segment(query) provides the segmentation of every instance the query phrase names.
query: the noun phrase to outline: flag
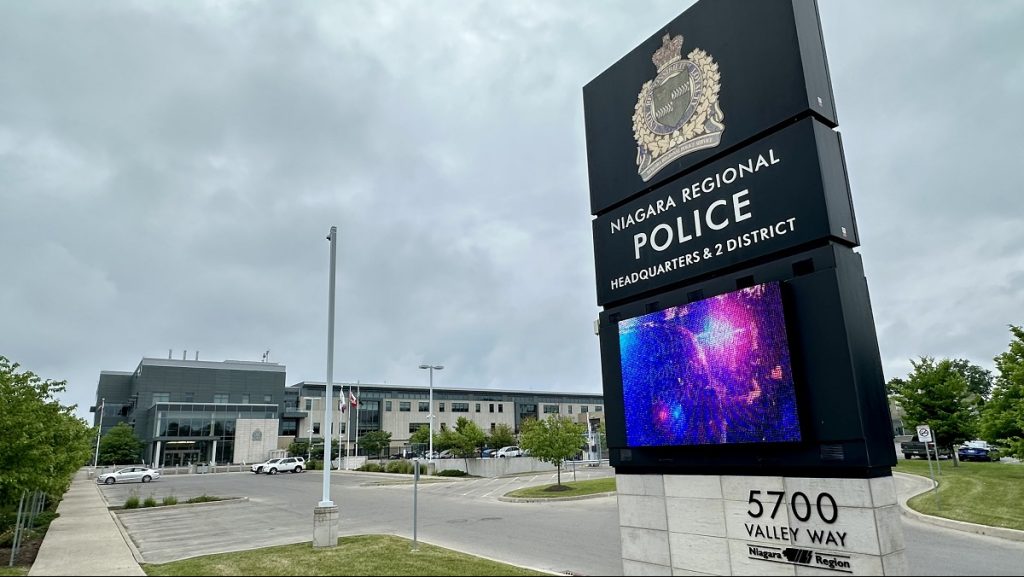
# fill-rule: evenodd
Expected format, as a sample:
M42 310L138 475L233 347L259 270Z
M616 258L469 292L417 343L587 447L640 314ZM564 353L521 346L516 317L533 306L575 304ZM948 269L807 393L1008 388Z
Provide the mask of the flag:
M340 412L344 413L346 410L347 406L344 400L345 399L343 399L339 401L339 408Z
M358 406L358 402L356 397L352 392L350 389L349 394L349 398L350 404L354 407Z

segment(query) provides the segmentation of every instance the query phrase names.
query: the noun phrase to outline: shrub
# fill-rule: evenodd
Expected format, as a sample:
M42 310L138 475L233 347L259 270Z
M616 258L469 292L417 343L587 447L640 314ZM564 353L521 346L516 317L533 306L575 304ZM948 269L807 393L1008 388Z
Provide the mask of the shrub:
M142 506L145 507L157 507L157 502L154 496L150 495L143 501Z
M368 462L363 465L357 468L356 471L371 472L381 472L384 470L380 464Z
M204 494L203 495L190 498L185 502L190 504L210 502L217 501L221 500L221 498Z
M140 498L136 495L130 495L126 500L124 504L124 509L134 509L139 508L140 504Z
M390 473L407 474L413 474L413 466L411 462L406 460L397 460L395 461L390 461L386 467L386 472Z
M451 469L447 469L436 473L437 476L448 477L462 477L467 475L467 472L461 470Z
M163 497L162 502L162 506L172 506L178 504L178 500L175 496L171 495Z

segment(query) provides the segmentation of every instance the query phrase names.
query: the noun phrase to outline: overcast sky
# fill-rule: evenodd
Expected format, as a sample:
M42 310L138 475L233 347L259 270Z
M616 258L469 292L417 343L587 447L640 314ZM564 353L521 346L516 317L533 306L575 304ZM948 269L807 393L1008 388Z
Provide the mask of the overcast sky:
M339 226L335 380L427 385L423 362L446 365L434 378L437 386L600 392L601 388L594 273L581 87L693 3L685 1L587 1L103 2L0 2L0 353L45 378L69 381L65 400L87 417L101 369L133 371L143 357L180 358L260 360L264 352L287 367L287 383L325 379L329 227ZM1024 3L1012 1L821 2L822 23L886 378L904 375L918 355L964 357L987 368L1009 342L1008 324L1024 324L1024 201L1017 172L1024 160Z

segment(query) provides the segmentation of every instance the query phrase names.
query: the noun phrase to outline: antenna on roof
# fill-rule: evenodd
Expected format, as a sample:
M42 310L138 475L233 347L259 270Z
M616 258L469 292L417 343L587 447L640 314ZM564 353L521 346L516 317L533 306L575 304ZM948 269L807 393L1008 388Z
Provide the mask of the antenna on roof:
M199 353L198 349L195 353L195 360L198 361L199 359Z
M186 360L187 354L187 349L182 351L184 352L183 353L182 360Z
M269 359L270 350L266 350L262 357L262 362L266 363Z
M171 349L169 348L168 354L168 358L169 360L173 358L172 357L173 349Z

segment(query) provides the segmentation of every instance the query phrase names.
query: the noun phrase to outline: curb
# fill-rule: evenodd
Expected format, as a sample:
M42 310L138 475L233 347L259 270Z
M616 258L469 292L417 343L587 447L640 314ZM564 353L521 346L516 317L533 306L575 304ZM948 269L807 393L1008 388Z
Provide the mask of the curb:
M895 472L892 474L919 478L926 481L929 487L923 491L901 498L899 502L902 514L912 519L944 528L970 533L1020 542L1024 542L1024 531L1013 529L983 525L950 519L924 514L914 510L908 506L908 500L931 490L934 486L931 479L917 475L907 473Z
M111 513L122 514L126 514L141 513L149 511L196 507L226 505L241 502L248 502L250 497L230 497L212 501L193 503L181 502L175 505L160 505L153 507L140 507L133 509L125 509L120 506L107 507Z
M617 491L612 491L578 496L562 497L533 497L527 498L500 496L498 498L499 501L516 503L541 503L557 501L574 501L613 496L617 495Z

